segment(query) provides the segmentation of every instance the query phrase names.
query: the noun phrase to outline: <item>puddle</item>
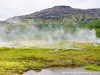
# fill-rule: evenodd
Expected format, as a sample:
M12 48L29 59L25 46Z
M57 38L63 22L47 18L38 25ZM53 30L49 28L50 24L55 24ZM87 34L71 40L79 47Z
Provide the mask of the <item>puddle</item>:
M100 72L95 71L91 71L80 68L46 68L48 69L43 69L39 72L36 72L32 70L28 71L23 73L22 75L100 75Z

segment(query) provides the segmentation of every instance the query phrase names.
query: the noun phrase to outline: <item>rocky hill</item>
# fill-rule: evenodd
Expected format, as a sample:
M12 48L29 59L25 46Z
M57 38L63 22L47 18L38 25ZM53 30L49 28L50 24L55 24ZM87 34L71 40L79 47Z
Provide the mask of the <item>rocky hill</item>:
M85 9L79 9L73 8L69 6L54 6L54 7L42 10L41 11L26 15L21 16L17 16L10 18L5 21L10 22L14 22L23 21L27 21L32 20L38 23L50 23L48 22L52 23L50 22L54 23L58 23L56 22L61 23L78 22L87 22L85 21L89 22L88 21L96 20L100 19L100 9L99 8L97 9L89 9L83 10Z

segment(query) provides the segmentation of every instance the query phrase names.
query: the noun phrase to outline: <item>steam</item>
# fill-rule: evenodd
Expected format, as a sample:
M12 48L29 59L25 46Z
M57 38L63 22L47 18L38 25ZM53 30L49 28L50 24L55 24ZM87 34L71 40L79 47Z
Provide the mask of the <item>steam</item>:
M77 29L75 33L73 34L68 33L66 36L67 36L67 40L77 42L83 42L86 43L84 42L89 43L100 43L100 39L96 37L96 32L93 28L92 30L86 29L79 29L81 28Z
M68 47L72 47L72 42L87 43L91 43L95 44L96 43L100 43L100 39L96 37L96 32L93 28L92 30L86 28L86 29L77 28L71 27L60 25L51 25L53 24L38 26L40 25L35 25L31 24L25 25L18 24L16 25L12 25L0 26L0 46L15 47L28 47L37 46L41 47L44 46L44 47L48 46L52 47L50 46L59 46L60 41L61 42L65 42L66 43L62 46L65 47L65 45L68 49Z

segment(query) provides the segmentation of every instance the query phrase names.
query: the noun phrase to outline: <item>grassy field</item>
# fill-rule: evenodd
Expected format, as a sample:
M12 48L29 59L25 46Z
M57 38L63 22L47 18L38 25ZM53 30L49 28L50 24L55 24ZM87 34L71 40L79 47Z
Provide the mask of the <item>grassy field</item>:
M1 47L0 50L0 75L13 75L15 73L23 73L23 72L28 70L31 69L38 71L39 71L43 68L56 66L69 67L83 67L90 70L100 71L100 46L90 46L82 50L56 50L48 48L36 48L38 47L30 48L13 48Z

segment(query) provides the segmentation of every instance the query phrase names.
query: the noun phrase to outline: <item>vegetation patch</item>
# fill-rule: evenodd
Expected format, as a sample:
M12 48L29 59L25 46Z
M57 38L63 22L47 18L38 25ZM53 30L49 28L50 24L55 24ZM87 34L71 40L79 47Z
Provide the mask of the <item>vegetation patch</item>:
M90 46L92 47L88 47L82 50L61 50L63 49L56 51L55 51L49 48L36 48L38 47L30 48L13 48L1 47L0 50L0 75L11 75L15 73L23 73L23 72L28 70L31 69L38 71L39 71L43 68L54 66L71 67L76 67L74 66L78 67L78 66L82 67L82 66L86 68L86 69L100 71L100 46Z

